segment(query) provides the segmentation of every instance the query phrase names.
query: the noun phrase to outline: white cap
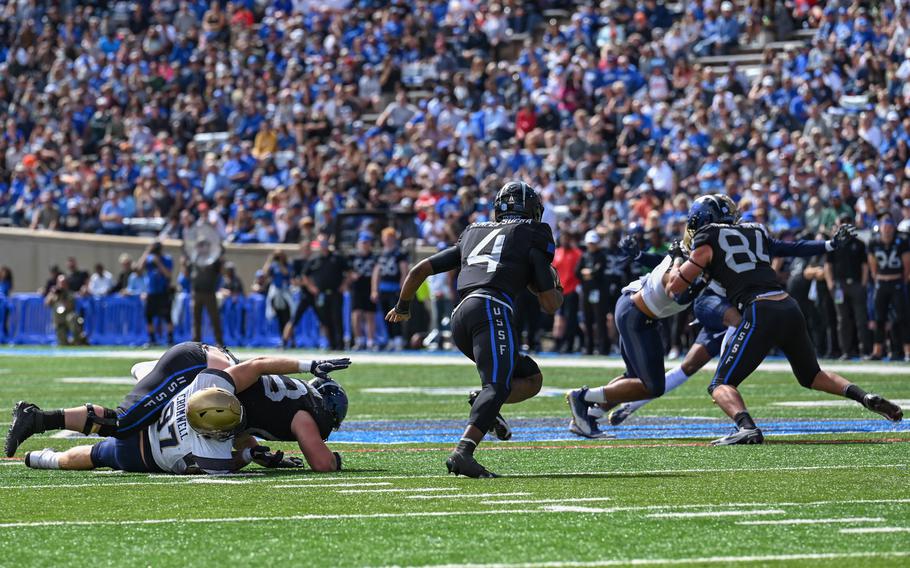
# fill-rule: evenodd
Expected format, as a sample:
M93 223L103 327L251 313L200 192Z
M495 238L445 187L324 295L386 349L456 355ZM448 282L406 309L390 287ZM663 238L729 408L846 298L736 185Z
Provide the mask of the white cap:
M584 241L585 244L599 244L601 240L600 235L594 230L590 230L585 234Z
M721 10L724 11L732 11L734 7L732 3L728 0L721 3Z

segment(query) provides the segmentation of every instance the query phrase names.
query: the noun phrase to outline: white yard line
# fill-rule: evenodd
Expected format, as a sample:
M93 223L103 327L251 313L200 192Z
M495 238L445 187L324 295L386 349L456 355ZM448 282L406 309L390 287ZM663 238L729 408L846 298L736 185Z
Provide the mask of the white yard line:
M862 527L860 528L854 528L840 529L839 533L850 534L879 533L887 533L910 532L910 527Z
M789 525L812 524L858 523L863 522L883 522L885 519L881 517L843 517L839 518L832 518L810 519L806 518L786 519L769 520L741 521L734 523L738 525Z
M367 487L390 486L393 484L389 482L361 483L347 483L341 482L339 483L321 483L299 484L292 484L290 483L271 486L272 488L281 489L299 489L322 488L335 488L358 487Z
M426 500L448 499L459 498L476 498L499 497L522 496L530 495L530 493L524 492L513 492L511 493L486 493L472 494L474 493L451 495L410 495L405 497L409 499Z
M373 493L410 493L433 492L446 492L457 491L460 489L453 487L422 487L418 488L400 488L378 489L345 489L336 491L337 493L346 494Z
M683 512L676 512L656 513L645 515L649 518L694 518L711 517L734 516L765 515L783 514L787 512L780 509L762 509L760 510L741 510L719 511Z
M563 512L586 513L600 513L609 512L608 509L588 507L573 505L545 505L542 509L552 512Z
M533 499L501 500L487 500L479 502L488 505L511 504L563 504L585 502L605 502L613 499L608 497L574 498L568 497L560 499Z
M879 558L898 558L910 556L910 551L895 551L891 552L821 553L739 556L718 556L687 558L644 558L615 560L577 561L563 561L519 563L461 564L442 564L413 566L409 568L573 568L630 566L709 564L762 563L807 560L829 560Z

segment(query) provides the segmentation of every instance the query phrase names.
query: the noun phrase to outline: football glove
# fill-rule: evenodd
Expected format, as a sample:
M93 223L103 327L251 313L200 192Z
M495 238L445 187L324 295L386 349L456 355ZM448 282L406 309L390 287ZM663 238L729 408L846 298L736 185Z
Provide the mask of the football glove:
M847 244L855 238L857 233L855 226L851 224L844 224L838 228L833 238L829 241L831 250L836 250L841 248Z
M250 449L252 450L250 452L254 462L262 466L268 468L291 467L298 467L291 465L292 466L282 465L284 458L283 451L271 452L270 447L258 445Z
M674 259L680 259L685 260L688 258L682 244L679 240L675 240L668 249L667 254Z
M340 359L320 360L313 360L310 367L310 373L314 375L324 375L334 371L346 369L350 366L351 362L349 358L338 358Z
M631 235L627 235L620 240L618 244L619 247L626 256L631 260L636 260L640 257L641 253L640 247L637 239Z

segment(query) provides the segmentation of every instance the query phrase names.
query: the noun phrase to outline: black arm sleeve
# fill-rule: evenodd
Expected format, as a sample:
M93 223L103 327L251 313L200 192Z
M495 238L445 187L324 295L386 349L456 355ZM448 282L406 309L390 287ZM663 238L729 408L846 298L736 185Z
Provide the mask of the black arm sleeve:
M538 249L531 249L529 253L529 257L532 269L531 278L539 293L551 290L555 288L555 282L546 253Z
M461 256L459 248L455 245L433 255L428 258L433 274L437 274L450 271L459 267L461 260Z
M648 253L642 252L635 262L647 268L652 269L656 268L664 259L665 255L654 253Z

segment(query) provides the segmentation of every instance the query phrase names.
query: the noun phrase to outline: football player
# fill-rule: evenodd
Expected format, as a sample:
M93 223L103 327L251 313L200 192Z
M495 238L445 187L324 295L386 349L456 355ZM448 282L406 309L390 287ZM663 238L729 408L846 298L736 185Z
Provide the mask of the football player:
M910 309L906 289L910 276L910 243L906 235L896 234L896 224L890 213L882 214L874 229L874 237L869 245L868 262L875 285L874 295L875 329L873 351L869 358L873 360L881 360L884 355L885 332L889 314L892 305L897 316L893 321L892 325L900 329L895 335L902 338L904 354L904 361L910 361Z
M165 404L181 391L205 368L224 370L238 362L230 351L195 342L185 342L172 347L156 362L138 364L132 369L138 383L116 411L88 403L83 407L44 411L32 403L19 402L13 410L13 420L6 439L6 456L12 456L20 444L32 435L50 430L65 429L88 434L126 438L142 430L157 420ZM300 361L300 369L324 377L316 386L324 386L325 393L317 392L315 386L291 378L272 375L262 377L255 387L238 393L249 417L249 427L272 434L274 439L298 442L310 466L317 471L334 471L335 459L324 443L331 431L339 426L346 413L348 398L337 383L325 381L327 373L346 368L351 363L347 358L326 361Z
M694 315L702 327L682 363L667 373L665 394L683 384L710 361L720 353L724 336L729 328L738 326L742 316L726 297L726 291L716 281L712 281L693 303ZM855 227L845 224L840 226L832 239L811 241L805 240L789 242L771 238L769 250L772 257L802 257L815 256L839 249L855 238ZM622 403L609 413L608 420L611 425L618 426L636 411L654 399ZM655 257L659 263L660 256L640 252L635 241L624 239L621 244L633 259L646 266L656 265ZM716 199L721 210L730 211L728 219L732 223L736 218L736 206L728 196L721 194L700 197L699 200ZM603 415L595 411L592 416Z
M620 351L626 367L625 372L603 387L593 388L583 387L568 392L566 396L572 417L569 427L570 431L579 436L597 438L606 436L599 428L595 417L589 414L594 405L609 408L619 403L656 398L662 395L667 387L663 361L665 352L658 323L661 319L667 318L684 311L707 283L701 282L696 286L672 297L668 294L665 287L671 267L679 263L684 255L680 243L676 242L657 266L649 273L634 281L622 289L622 295L616 304L615 321L619 335Z
M763 434L753 421L737 388L758 366L772 348L779 347L788 359L799 383L805 387L851 399L893 421L901 421L903 414L900 407L877 394L868 393L838 374L822 370L819 366L814 347L798 304L782 289L770 264L770 241L766 229L760 224L738 223L718 200L701 198L692 205L687 225L687 235L694 235L691 244L692 253L682 264L672 270L667 292L676 296L696 287L706 275L724 287L731 301L742 315L742 319L724 350L714 377L708 389L714 400L737 425L732 434L714 441L715 445L763 443Z
M221 370L209 368L203 370L163 406L158 419L145 428L119 438L109 437L94 445L74 447L62 453L49 449L27 453L25 462L29 468L81 470L105 467L132 472L187 474L218 474L236 471L255 459L268 467L288 465L280 454L273 454L250 438L234 439L246 426L246 409L237 396L255 384L263 374L306 372L312 362L283 357L259 357Z
M498 477L477 462L473 454L482 438L497 422L504 423L499 413L503 403L517 403L537 395L542 385L542 373L532 358L518 352L517 335L514 325L514 299L525 286L537 295L541 308L552 315L562 304L562 289L551 266L555 245L550 226L541 222L543 205L536 191L523 181L508 181L498 192L494 201L493 221L473 224L466 228L455 245L420 262L409 271L396 306L385 315L388 322L403 322L410 318L410 303L419 287L429 276L460 268L456 286L462 298L452 313L452 332L455 345L475 363L481 379L482 389L473 397L469 423L456 447L445 462L449 472L476 478Z

